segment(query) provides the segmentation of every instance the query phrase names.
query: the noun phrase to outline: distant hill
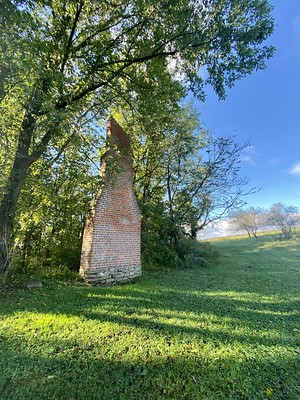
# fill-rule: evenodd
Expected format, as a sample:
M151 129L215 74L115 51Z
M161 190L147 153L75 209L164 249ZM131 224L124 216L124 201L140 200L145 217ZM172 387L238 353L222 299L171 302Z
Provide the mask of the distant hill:
M237 235L245 234L248 233L244 230L237 231L232 225L231 226L230 220L222 220L209 224L202 230L198 232L198 239L201 240L223 237ZM274 226L264 226L258 230L258 232L262 232L269 231L276 229Z

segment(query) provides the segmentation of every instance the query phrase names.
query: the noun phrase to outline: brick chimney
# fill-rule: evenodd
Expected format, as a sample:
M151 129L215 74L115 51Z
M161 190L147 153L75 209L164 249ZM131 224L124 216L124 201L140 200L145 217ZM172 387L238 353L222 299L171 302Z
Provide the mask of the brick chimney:
M129 137L111 116L107 125L107 133L108 149L101 161L101 174L104 180L103 186L94 206L90 211L86 221L83 238L81 260L80 273L88 283L96 285L122 283L141 275L141 245L140 241L141 227L141 217L136 197L133 190L132 181L133 176Z

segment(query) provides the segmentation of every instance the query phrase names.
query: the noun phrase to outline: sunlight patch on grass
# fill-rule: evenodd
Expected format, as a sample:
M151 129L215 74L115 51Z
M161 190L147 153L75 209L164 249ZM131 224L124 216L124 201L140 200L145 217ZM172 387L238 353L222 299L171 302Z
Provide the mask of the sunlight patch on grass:
M278 301L278 297L275 295L269 296L258 294L260 293L247 292L239 291L241 292L233 291L216 291L214 292L208 291L200 294L201 296L216 297L220 299L230 299L239 302L255 302L260 304L263 303L272 303L276 304Z
M31 292L24 289L0 293L0 369L0 392L5 400L57 399L62 400L116 399L143 400L197 399L202 400L267 400L300 400L300 383L299 361L300 333L299 258L293 242L278 248L282 242L275 240L269 245L271 235L256 240L239 239L215 243L221 251L221 262L213 268L169 271L163 274L147 272L136 284L102 288L62 286L46 282L41 290Z

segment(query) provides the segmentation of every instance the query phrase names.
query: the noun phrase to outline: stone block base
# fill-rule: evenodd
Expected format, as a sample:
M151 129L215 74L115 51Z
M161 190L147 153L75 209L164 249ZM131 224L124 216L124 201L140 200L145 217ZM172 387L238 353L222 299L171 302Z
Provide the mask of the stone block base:
M141 276L142 272L141 271L141 266L132 266L128 267L116 267L104 268L97 270L81 271L81 274L88 283L94 285L111 285L129 282L133 279L137 277Z

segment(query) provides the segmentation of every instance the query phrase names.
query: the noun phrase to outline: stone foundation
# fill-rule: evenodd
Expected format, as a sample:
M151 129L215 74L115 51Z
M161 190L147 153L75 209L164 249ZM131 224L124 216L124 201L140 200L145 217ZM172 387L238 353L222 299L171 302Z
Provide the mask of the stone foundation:
M89 283L93 285L120 284L128 282L133 279L141 276L141 266L133 266L131 267L119 267L109 268L103 269L105 268L100 268L94 271L90 270L85 272L85 278Z

